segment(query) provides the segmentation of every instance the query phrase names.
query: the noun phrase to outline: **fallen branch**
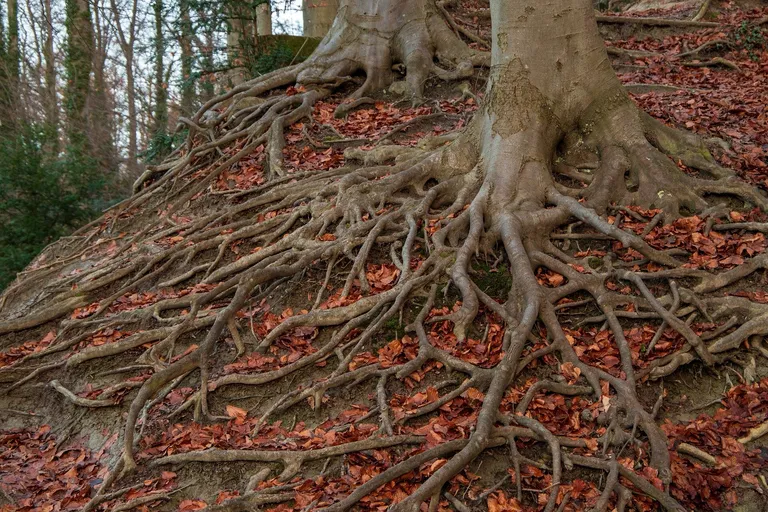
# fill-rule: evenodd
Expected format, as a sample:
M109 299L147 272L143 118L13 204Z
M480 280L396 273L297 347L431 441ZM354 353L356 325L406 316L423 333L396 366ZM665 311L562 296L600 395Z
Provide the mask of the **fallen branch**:
M713 59L706 61L700 62L684 63L681 65L688 67L704 67L723 66L740 72L741 68L735 63L729 60L719 57L714 57Z
M762 424L750 430L748 434L744 437L739 439L738 441L743 444L746 444L768 434L768 420Z
M697 12L697 14L693 17L691 21L696 22L700 21L706 14L710 6L711 2L711 0L705 0L702 4Z
M687 443L680 443L677 447L677 451L682 454L688 455L694 457L711 465L715 465L717 461L713 456L702 450L694 446Z

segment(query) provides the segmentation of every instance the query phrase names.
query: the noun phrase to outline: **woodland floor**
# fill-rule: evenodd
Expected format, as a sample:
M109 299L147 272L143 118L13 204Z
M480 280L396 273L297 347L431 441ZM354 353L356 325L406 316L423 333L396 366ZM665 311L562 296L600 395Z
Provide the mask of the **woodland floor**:
M191 511L213 506L241 494L246 482L265 465L243 462L149 467L150 459L207 448L307 450L365 439L377 430L377 382L372 380L322 393L322 408L308 396L309 407L293 407L277 413L251 437L264 406L324 372L326 357L267 389L229 386L211 395L210 410L230 419L213 424L193 422L188 412L167 418L195 392L193 379L183 380L150 410L136 456L140 471L123 485L125 492L99 505L96 510L168 510ZM601 25L619 76L642 108L660 120L729 143L712 142L715 158L754 185L768 192L768 51L744 23L768 17L768 7L743 10L733 2L722 2L722 11L705 19L721 22L720 28L682 29L628 25ZM689 510L758 512L768 509L768 435L745 444L737 441L768 420L768 350L747 341L747 349L712 369L696 361L659 380L639 379L639 395L647 411L663 396L657 418L670 441L673 473L670 493ZM141 369L119 389L109 389L109 372L127 365L114 360L94 359L66 375L66 386L81 398L108 401L106 408L80 408L43 383L0 395L0 512L82 510L117 458L125 407L108 406L130 401L134 389L150 376ZM471 118L485 89L482 71L466 87L434 80L425 88L428 100L417 108L388 94L338 120L333 113L347 90L343 88L314 106L314 124L298 123L286 129L285 166L288 173L334 169L344 164L346 147L367 146L385 138L398 145L415 145L427 135L438 135L462 128ZM713 270L735 268L768 249L764 232L712 229L711 222L696 216L683 217L669 225L651 225L659 212L634 209L622 213L622 228L642 235L654 249L681 248L690 254L686 267ZM553 481L550 472L524 463L518 475L509 466L507 447L491 449L450 482L447 491L468 510L517 511L543 510ZM257 483L259 489L275 488L270 511L311 510L345 495L411 451L376 449L305 463L303 475L284 482L273 476ZM290 284L290 293L265 295L237 316L245 344L254 344L293 313L311 308L325 277L325 265L311 266ZM528 408L529 414L556 435L587 440L587 450L599 452L597 441L607 428L596 421L604 405L586 396L567 397L539 391ZM282 335L265 355L254 351L238 357L233 337L216 356L231 363L217 370L217 376L260 372L283 367L321 349L332 333L314 328L297 328ZM620 356L598 310L587 304L570 308L563 325L576 352L586 362L620 377ZM462 359L488 368L501 358L501 320L484 310L465 341L458 344L447 321L428 324L432 342ZM471 387L432 414L395 433L425 435L429 444L467 437L484 395ZM389 382L389 406L394 422L437 400L443 389L458 384L435 362L402 381ZM376 362L385 368L412 359L419 343L403 329L418 313L416 306L391 322L350 362L352 371ZM0 354L0 384L15 382L18 361L45 348L57 336L58 321L5 336ZM660 323L638 320L624 328L637 374L680 348L685 340L673 329L664 331L650 354L647 348ZM264 182L263 153L255 152L236 167L221 174L208 194L195 198L197 211ZM560 486L559 511L591 510L600 496L605 474L576 468ZM533 383L547 378L574 383L579 374L550 355L529 364L501 407L513 408ZM438 460L375 491L358 504L361 510L385 510L391 501L407 495L441 464ZM210 289L212 285L200 284L190 287L139 290L116 299L107 314L117 314ZM629 262L636 256L610 241L573 238L562 232L561 248L571 255L600 257L612 250ZM475 266L475 282L491 297L500 298L508 287L505 266L490 256ZM375 253L364 272L374 293L391 289L400 271ZM768 304L768 271L761 270L723 292ZM71 348L72 353L126 339L136 332L106 327ZM328 308L361 297L357 287L348 298L339 298L345 275L332 275L321 308ZM89 257L112 258L122 234L97 236ZM736 202L727 205L731 222L767 221L765 214ZM550 454L538 443L517 441L525 457L546 465ZM454 309L457 296L439 294L430 318ZM635 494L629 510L656 511L659 505L643 494ZM560 287L564 277L548 270L536 276L544 286ZM226 257L231 262L258 249L235 243ZM488 27L466 15L458 20L487 38ZM690 20L691 11L632 13ZM717 327L699 318L691 326L703 336ZM79 307L71 317L87 319L99 304ZM685 452L684 444L693 445L712 458L709 462ZM160 248L186 243L182 236L156 240ZM691 58L679 56L711 41L718 41ZM634 468L653 482L662 485L648 466ZM516 501L516 479L522 480L523 503ZM439 503L438 510L455 510L448 497ZM633 465L643 454L630 445ZM123 212L127 216L153 215L160 212ZM423 247L416 251L416 261L427 253ZM110 218L96 228L106 232ZM340 135L344 144L331 143Z

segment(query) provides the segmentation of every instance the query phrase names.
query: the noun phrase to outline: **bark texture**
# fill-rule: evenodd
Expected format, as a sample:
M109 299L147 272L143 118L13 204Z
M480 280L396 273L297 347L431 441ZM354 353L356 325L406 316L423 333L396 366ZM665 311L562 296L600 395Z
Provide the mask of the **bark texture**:
M339 7L339 0L303 0L302 10L303 14L303 25L304 37L322 38L326 35L333 23Z
M430 74L434 73L445 79L452 79L472 76L473 66L487 63L487 56L472 50L456 36L438 10L433 0L417 0L406 2L394 0L342 0L333 24L313 55L299 73L296 80L301 83L321 83L362 71L366 74L366 82L354 95L357 99L368 93L387 88L394 81L393 66L400 64L404 66L410 91L417 99L422 96L425 83Z

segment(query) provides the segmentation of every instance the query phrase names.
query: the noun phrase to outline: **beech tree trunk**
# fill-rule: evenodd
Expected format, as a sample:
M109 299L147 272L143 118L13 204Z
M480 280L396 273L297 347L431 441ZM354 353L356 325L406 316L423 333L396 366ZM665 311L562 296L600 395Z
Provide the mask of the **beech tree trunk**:
M327 34L334 22L340 4L339 0L304 0L303 5L303 30L304 36L309 37L322 38Z
M452 30L433 0L416 0L405 2L398 0L342 0L332 26L298 76L298 82L332 81L362 70L366 75L366 82L352 97L360 97L371 91L386 89L395 79L392 66L402 65L410 91L415 98L421 98L427 78L433 73L446 80L472 76L474 65L486 64L486 57L479 52L470 49Z
M546 300L532 270L533 255L540 254L554 226L561 225L572 215L620 238L622 233L601 222L595 211L603 211L612 203L660 207L673 219L680 205L690 200L694 207L702 207L701 189L693 191L689 180L660 149L678 146L663 141L667 137L696 144L695 138L665 127L640 111L628 96L612 68L598 29L591 0L491 0L492 34L492 70L483 107L466 134L470 139L464 152L483 174L483 182L468 211L473 222L466 247L475 248L481 237L503 242L518 291L509 302L520 322L502 362L495 368L474 432L466 446L435 473L416 492L396 507L397 512L414 512L490 445L502 398L517 370L526 335L539 315L554 340L565 338L555 318L546 311ZM579 151L591 153L601 161L584 195L558 187L553 176L557 158ZM461 251L452 270L453 283L462 291L463 305L454 316L456 337L463 339L467 328L476 317L479 305L465 270L469 256ZM651 464L666 482L670 476L670 461L666 437L649 414L639 408L637 423L649 438ZM621 407L635 408L634 383L613 381ZM718 175L717 163L709 162L703 165ZM585 197L588 208L581 207L574 197ZM551 499L546 510L553 510L555 502ZM562 357L574 356L566 350Z
M261 36L272 35L272 30L271 7L269 1L266 1L256 6L256 32L257 36Z
M170 359L141 384L125 415L121 461L105 482L113 482L134 472L137 426L152 401L193 373L200 386L177 411L190 407L196 421L215 418L208 397L226 385L268 386L337 352L337 368L278 396L261 410L256 430L276 415L310 400L319 409L328 390L375 377L380 431L364 444L368 450L383 439L412 443L397 436L389 410L388 380L402 380L433 360L465 377L461 386L443 395L446 403L473 387L484 397L462 437L440 443L381 472L323 511L348 511L366 495L433 460L427 480L390 511L417 512L431 499L430 511L439 506L444 485L488 449L510 444L510 459L519 468L514 429L523 437L546 441L551 451L551 480L545 512L555 512L564 468L573 464L610 471L603 500L606 506L622 475L668 510L682 510L674 498L615 460L563 451L555 434L525 411L534 395L501 407L506 392L527 365L548 353L578 369L587 387L549 381L560 395L592 394L608 427L603 451L616 441L643 437L642 452L665 485L670 483L669 441L636 393L637 381L646 376L663 377L695 359L712 366L716 355L739 347L748 336L768 334L768 307L741 297L712 297L713 293L768 265L764 256L720 275L683 268L671 252L653 248L641 237L607 221L603 214L611 204L662 208L665 221L676 216L681 205L702 213L706 194L732 195L768 210L768 201L756 188L730 180L696 137L666 127L636 108L615 76L597 28L591 0L490 0L493 23L491 56L471 49L455 34L436 0L342 0L333 25L309 60L250 80L207 102L191 119L187 150L146 171L135 185L135 193L117 212L144 211L149 225L140 225L136 216L113 215L113 232L135 231L117 244L130 243L132 249L107 257L96 254L82 274L51 279L52 269L24 275L25 293L46 279L51 306L36 301L33 312L19 293L0 324L0 335L36 327L62 317L92 333L114 321L162 318L158 303L133 311L77 319L71 310L95 303L103 313L117 298L141 288L175 286L193 279L212 288L163 307L187 311L166 318L177 323L148 329L129 342L94 347L45 368L66 371L87 360L117 356L152 341L138 362L160 362L163 354L178 354L180 336L199 330L194 349ZM344 157L364 162L322 172L290 173L284 168L285 127L312 117L313 106L361 71L367 77L352 99L390 86L400 69L416 99L432 74L444 79L467 77L482 63L492 66L486 96L469 126L444 137L426 137L416 147L375 143L371 149L347 148ZM339 299L345 300L357 285L363 296L349 304L325 309L319 306L330 277L321 286L314 306L285 320L256 342L255 351L264 352L285 334L300 326L336 329L321 350L274 371L245 375L212 371L223 362L219 346L229 331L240 355L246 350L238 333L238 311L282 286L288 292L306 269L328 261L326 276L333 275L337 255L352 259ZM451 321L458 346L477 325L481 304L505 322L499 363L479 366L434 345L425 328L438 289L456 288L461 299L449 313L431 321ZM580 359L560 322L556 304L573 295L586 294L602 314L620 355L620 376ZM644 374L637 372L616 307L644 304L685 338L688 345ZM552 235L575 220L668 271L632 271L608 252L595 269L573 264L580 261L554 243ZM392 366L373 363L352 369L350 362L402 310L418 343L418 354ZM241 202L217 202L210 213L191 200L210 191L212 183L260 148L264 150L264 185L242 191L253 196ZM667 304L683 300L712 317L745 319L743 326L706 344ZM504 304L485 294L470 275L480 253L502 252L509 274ZM376 246L391 248L390 261L401 271L390 289L372 294L365 270ZM215 449L157 458L151 464L240 460L237 453ZM642 281L662 275L699 281L683 294L671 279L664 304ZM187 0L181 0L183 76L191 75L191 30ZM302 454L283 457L282 481L290 481L308 459ZM262 248L232 261L224 258L229 247L246 239ZM539 268L563 275L564 284L554 288L538 283ZM187 243L156 250L159 234L182 233ZM60 269L81 255L92 237L65 247L77 256L61 255ZM607 280L632 281L639 293L606 287ZM710 176L691 177L678 170L677 160ZM548 345L523 358L532 336ZM187 213L190 221L168 228L166 219ZM417 242L427 253L415 269L412 264ZM216 301L229 301L211 313L197 315ZM306 86L282 93L278 89L298 83ZM418 412L396 420L401 424L421 416ZM432 233L421 220L438 221ZM590 167L578 167L579 156L588 159ZM83 341L59 340L54 348ZM338 108L354 108L355 102L343 101ZM255 105L243 100L267 96ZM352 328L361 331L347 343ZM194 144L201 132L208 140Z

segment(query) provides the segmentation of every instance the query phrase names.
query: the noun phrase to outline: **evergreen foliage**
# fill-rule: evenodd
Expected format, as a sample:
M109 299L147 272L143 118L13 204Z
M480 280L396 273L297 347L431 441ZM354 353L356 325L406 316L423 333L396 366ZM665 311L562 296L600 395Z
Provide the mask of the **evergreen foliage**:
M107 184L104 173L100 172L96 163L79 148L70 147L64 156L49 155L51 131L41 126L29 125L22 128L16 136L0 139L0 289L4 288L46 245L67 234L93 217L106 206L101 198Z

